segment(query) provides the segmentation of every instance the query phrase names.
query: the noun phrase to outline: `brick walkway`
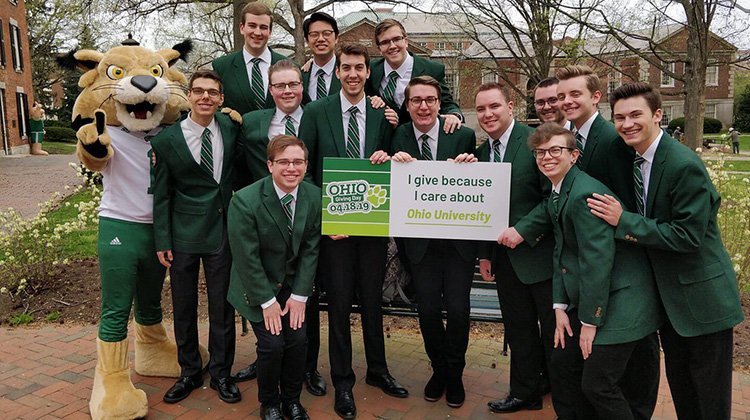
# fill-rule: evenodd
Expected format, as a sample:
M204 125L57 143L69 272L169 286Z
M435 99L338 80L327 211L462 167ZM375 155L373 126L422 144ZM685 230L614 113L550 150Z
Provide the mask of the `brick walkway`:
M0 329L0 411L5 419L88 419L88 403L96 361L96 326L45 326L38 328ZM472 338L468 352L465 379L468 399L462 408L455 410L448 408L443 400L431 404L422 399L421 390L430 374L427 359L418 333L392 332L386 343L390 369L394 376L408 388L412 395L407 399L398 399L385 396L380 390L364 384L363 377L365 370L361 339L354 342L355 373L359 376L354 391L360 419L436 419L440 418L475 419L555 419L549 396L545 400L545 410L504 415L492 415L486 408L486 402L507 393L508 373L508 358L499 354L499 341ZM259 411L255 381L240 384L244 401L232 405L221 402L214 391L207 387L194 391L189 398L178 404L169 405L162 402L163 393L174 383L172 379L140 377L133 372L133 380L137 388L143 389L148 396L150 408L148 419L257 418ZM733 396L733 419L750 419L750 375L735 373ZM331 387L325 397L314 397L303 391L302 402L314 419L334 419ZM676 419L663 372L654 420ZM252 337L239 338L236 366L244 366L255 358ZM321 349L322 374L328 379L327 347ZM204 338L207 326L203 323L201 333ZM322 331L325 344L328 331Z

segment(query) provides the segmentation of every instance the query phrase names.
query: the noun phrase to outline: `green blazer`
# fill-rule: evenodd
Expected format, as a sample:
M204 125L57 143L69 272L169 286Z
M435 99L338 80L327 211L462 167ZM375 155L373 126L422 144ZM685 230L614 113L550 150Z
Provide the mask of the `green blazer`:
M267 146L269 142L268 133L272 119L276 111L275 108L252 111L242 116L243 120L239 136L237 138L237 153L235 158L242 162L236 166L236 176L235 189L238 190L259 180L269 175L267 164Z
M635 199L633 181L633 166L634 153L633 149L627 146L619 136L613 124L605 119L599 114L595 119L590 129L580 164L581 169L604 184L619 197L624 207L635 211Z
M224 106L231 108L243 115L249 112L257 109L253 103L246 63L245 64L242 50L225 55L212 61L212 66L222 79L225 99ZM287 58L269 48L271 52L271 65L279 61ZM265 108L271 108L275 107L273 99L268 91L266 94Z
M552 279L552 255L553 241L551 233L551 226L547 223L541 228L536 224L531 225L522 219L550 195L550 182L539 170L527 144L528 137L533 133L534 129L515 121L503 158L503 162L512 163L509 226L514 226L524 238L534 238L529 241L525 241L514 249L502 247L495 242L484 242L479 245L479 257L492 260L495 266L495 252L507 252L513 268L521 283L530 284ZM490 162L490 141L485 141L477 150L476 155L481 162Z
M586 199L594 193L613 194L603 184L574 166L568 173L562 183L556 212L551 199L548 203L548 209L554 228L555 246L553 254L553 302L569 304L568 310L577 309L579 318L582 322L598 326L594 344L614 344L635 341L657 330L662 322L661 310L651 269L643 250L615 240L615 229L589 211Z
M414 59L414 63L411 78L424 75L433 77L440 83L441 89L441 102L440 115L451 114L456 114L463 119L460 108L453 98L449 87L445 81L445 66L439 62L412 55ZM384 67L384 58L380 57L370 61L370 74L366 86L366 91L368 96L382 96L380 92L380 86L383 78L386 77ZM400 106L397 104L389 101L385 104L391 108L398 111L399 123L403 124L411 121L411 117L407 110L406 101Z
M476 139L474 131L464 125L450 134L446 134L443 129L444 120L439 117L439 130L437 153L437 161L444 161L453 158L462 153L475 153ZM400 125L396 130L393 137L393 154L403 151L420 160L421 154L412 123ZM412 263L419 263L425 256L430 239L404 238L407 255ZM466 240L450 240L464 260L469 261L474 260L477 255L477 242ZM470 165L466 165L467 170L471 170Z
M336 94L313 102L306 106L299 128L299 137L307 146L309 153L309 162L307 178L316 185L322 186L323 159L327 157L347 157L340 95ZM379 149L390 153L393 128L385 118L384 109L373 109L369 100L365 100L366 106L365 149L363 157L367 158Z
M303 104L307 104L312 101L309 95L308 89L310 81L312 65L309 71L301 71L302 76L302 80L304 88L303 99ZM332 77L328 93L329 96L338 93L341 89L341 83L334 73ZM312 76L315 77L315 75Z
M722 242L717 224L717 215L721 199L714 187L700 158L687 148L664 133L656 150L653 163L650 171L645 217L636 213L625 211L620 218L615 237L645 248L654 271L662 302L671 323L681 336L690 337L708 334L730 328L742 321L743 313L740 304L736 278L730 258Z
M287 219L270 177L266 177L236 193L231 202L228 215L228 232L233 258L227 299L241 315L253 322L263 322L263 317L261 305L277 295L285 284L291 288L293 294L310 297L317 267L321 226L321 189L305 181L299 185L294 215L293 230L290 236L287 226Z
M238 128L226 114L216 113L215 118L220 128L224 147L221 179L218 184L210 173L199 166L188 148L179 122L167 127L151 140L152 148L157 157L154 173L155 177L152 191L154 196L154 223L155 245L157 250L168 250L193 253L210 253L219 249L223 238L226 212L232 195L233 159Z

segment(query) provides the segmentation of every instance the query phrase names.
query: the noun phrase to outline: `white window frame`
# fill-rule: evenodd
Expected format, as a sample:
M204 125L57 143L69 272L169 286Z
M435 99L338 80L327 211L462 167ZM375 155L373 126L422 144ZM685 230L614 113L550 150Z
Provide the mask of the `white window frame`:
M499 76L496 71L492 70L493 71L484 71L482 77L482 84L494 82L497 83L499 80Z
M719 82L719 69L718 65L709 65L706 69L706 86L718 86Z
M441 42L435 42L434 45L434 50L436 50L441 51L446 49L446 43L443 41L439 41Z
M708 103L704 105L704 117L715 118L716 118L717 110L717 104L713 103ZM709 112L709 108L713 110L713 112Z
M662 115L661 126L664 127L668 126L669 122L673 119L674 119L673 112L673 106L669 105L665 105L667 106L662 106Z
M667 75L665 71L660 71L660 87L675 87L675 80L671 76ZM675 72L675 63L674 62L670 63L664 65L673 73Z

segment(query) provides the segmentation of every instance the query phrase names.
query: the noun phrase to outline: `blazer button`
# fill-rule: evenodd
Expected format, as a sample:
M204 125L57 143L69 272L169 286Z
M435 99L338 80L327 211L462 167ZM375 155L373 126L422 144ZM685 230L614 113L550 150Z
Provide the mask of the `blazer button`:
M630 240L630 235L628 234L627 233L624 237L624 239L629 240Z
M223 213L223 209L221 208L219 208L218 211L219 214L222 214Z
M282 283L277 283L276 286L277 288L281 288L282 287Z
M561 270L562 273L565 274L567 273L567 270L564 266Z

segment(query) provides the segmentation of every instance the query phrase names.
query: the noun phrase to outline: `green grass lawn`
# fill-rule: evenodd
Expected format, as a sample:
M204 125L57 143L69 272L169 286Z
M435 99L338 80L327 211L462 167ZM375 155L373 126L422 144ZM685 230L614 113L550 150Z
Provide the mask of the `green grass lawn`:
M68 155L74 153L76 149L76 145L75 144L59 142L42 142L42 149L46 151L51 154L64 154Z
M79 259L97 256L97 225L86 229L70 233L65 238L62 253L62 258ZM67 198L54 210L48 214L48 219L50 223L59 224L74 220L78 214L78 210L72 205L79 203L92 200L92 193L88 190L83 190ZM66 201L71 204L66 206Z
M750 151L750 134L741 134L740 137L740 150L745 152ZM703 138L711 139L713 142L720 143L721 138L722 134L705 134ZM730 139L726 139L725 144L731 145Z
M731 171L737 171L746 172L750 173L750 161L741 161L738 160L734 161L724 161L724 169Z

